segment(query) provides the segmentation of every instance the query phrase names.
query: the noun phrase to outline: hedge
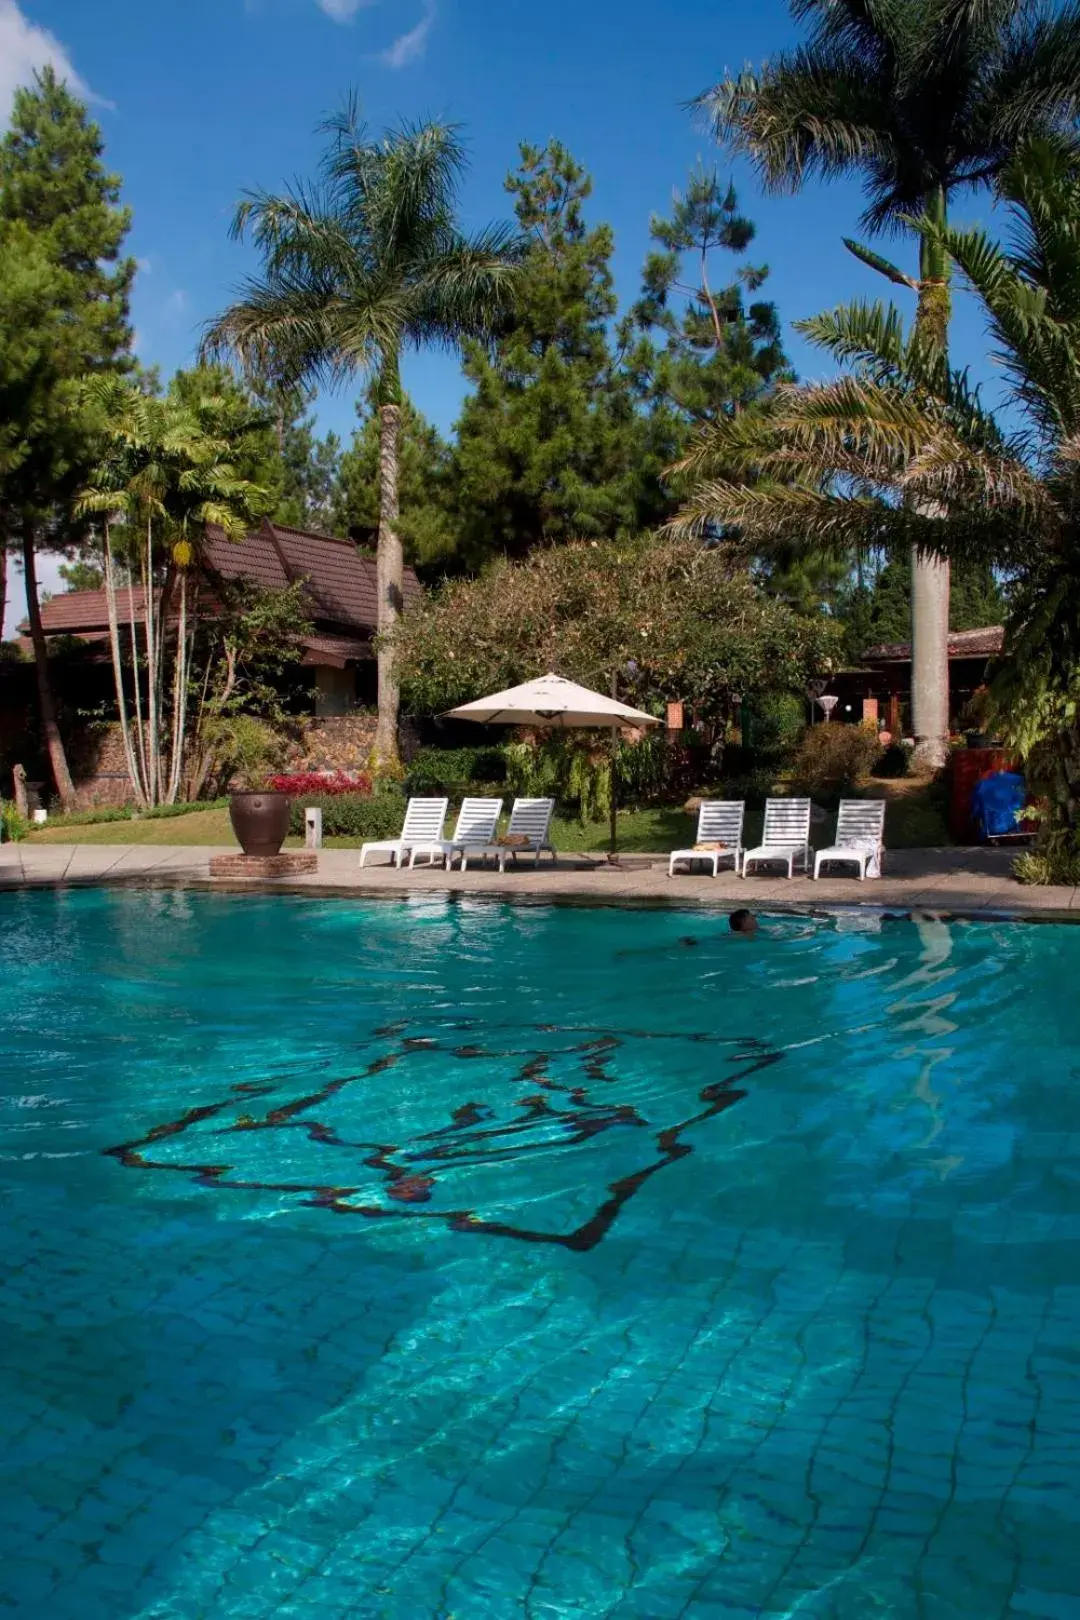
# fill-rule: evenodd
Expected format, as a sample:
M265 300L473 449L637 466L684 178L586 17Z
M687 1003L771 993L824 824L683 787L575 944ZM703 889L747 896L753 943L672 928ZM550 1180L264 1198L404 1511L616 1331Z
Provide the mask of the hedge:
M169 819L207 810L226 808L229 803L229 798L220 798L215 800L193 801L147 808L128 807L99 807L85 811L65 814L50 814L48 822L49 827L75 827L135 820Z
M503 747L487 745L453 749L426 747L417 751L410 764L404 782L405 792L415 795L447 794L453 796L456 790L476 784L488 785L505 782L507 773L507 762Z
M383 839L395 837L400 833L405 811L404 799L396 794L382 792L374 796L355 794L309 795L293 800L290 806L290 835L303 837L304 833L304 816L306 808L320 808L323 813L323 832L325 837L347 837L363 839Z

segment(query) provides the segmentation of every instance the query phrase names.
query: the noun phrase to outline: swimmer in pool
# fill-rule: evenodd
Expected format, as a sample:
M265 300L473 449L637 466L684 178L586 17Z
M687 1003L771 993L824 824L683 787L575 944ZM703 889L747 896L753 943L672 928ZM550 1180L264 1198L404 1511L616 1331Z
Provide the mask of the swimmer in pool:
M729 927L732 932L753 937L757 931L757 921L752 912L745 908L740 908L729 915Z

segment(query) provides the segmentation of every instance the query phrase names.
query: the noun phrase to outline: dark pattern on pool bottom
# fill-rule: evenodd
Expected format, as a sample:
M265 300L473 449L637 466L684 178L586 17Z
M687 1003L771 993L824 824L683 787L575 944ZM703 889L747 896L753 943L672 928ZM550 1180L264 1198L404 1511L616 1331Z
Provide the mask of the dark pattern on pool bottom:
M500 1050L459 1042L472 1021L452 1020L447 1027L457 1044L431 1034L409 1034L405 1023L374 1030L371 1045L395 1039L397 1046L372 1058L359 1073L331 1079L312 1093L270 1108L260 1120L246 1113L211 1132L216 1140L249 1133L299 1130L317 1147L362 1154L362 1165L378 1174L388 1203L355 1200L364 1188L334 1179L315 1182L244 1177L229 1161L166 1161L147 1154L152 1145L187 1134L245 1100L273 1096L280 1083L238 1083L220 1101L190 1109L177 1119L157 1125L142 1137L103 1151L129 1168L184 1173L206 1188L297 1194L303 1204L369 1219L434 1219L456 1232L480 1233L587 1252L604 1238L629 1200L656 1174L694 1151L684 1133L724 1112L747 1095L742 1082L780 1060L782 1054L758 1038L535 1025L538 1034L585 1036L562 1049ZM588 1143L604 1133L621 1128L651 1131L654 1155L609 1183L593 1211L564 1232L486 1217L473 1208L421 1209L438 1191L440 1174L456 1167L526 1164L533 1155ZM509 1087L529 1086L527 1094L513 1097L514 1117L499 1122L491 1105L470 1099L452 1108L448 1124L393 1143L349 1139L330 1123L309 1116L312 1110L369 1078L420 1054L439 1053L448 1064L480 1060L517 1065L505 1078ZM630 1041L671 1041L719 1047L731 1071L697 1091L695 1109L676 1122L655 1125L631 1103L593 1098L591 1088L619 1084L611 1068L614 1053ZM572 1059L580 1077L575 1084L558 1080L550 1073L555 1059Z

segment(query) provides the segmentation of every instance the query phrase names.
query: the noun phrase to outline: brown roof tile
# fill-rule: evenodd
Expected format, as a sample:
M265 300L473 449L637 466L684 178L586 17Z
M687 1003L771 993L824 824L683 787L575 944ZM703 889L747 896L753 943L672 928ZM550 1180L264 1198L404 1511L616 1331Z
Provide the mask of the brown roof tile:
M104 589L62 593L41 604L42 623L46 634L75 634L107 630L108 624L107 598ZM142 624L145 613L145 599L142 587L135 587L133 592L136 623ZM121 622L130 622L129 591L124 587L119 593L118 604Z
M957 659L985 657L992 657L1001 653L1004 643L1004 628L1000 626L986 627L951 633L948 642L948 657ZM898 642L878 644L867 649L862 656L864 662L908 662L911 658L911 642Z
M205 555L209 570L227 580L245 578L264 588L279 588L301 580L306 582L316 629L329 631L331 640L338 629L362 633L365 652L348 652L347 657L370 656L369 638L377 623L376 565L373 559L360 555L352 541L264 523L261 529L233 542L219 527L207 526ZM87 634L105 629L109 621L105 591L64 592L41 605L45 634ZM406 603L415 599L422 590L412 569L405 569L404 588ZM145 608L142 588L135 589L135 622L143 622ZM120 590L121 618L129 619L128 592ZM360 644L355 636L346 639L354 647Z
M304 640L305 652L302 662L308 666L330 666L344 668L348 662L368 659L373 655L370 641L342 636L326 635L315 635Z
M248 577L263 585L279 587L291 582L306 580L315 620L372 631L377 624L377 587L375 559L360 555L352 541L264 522L262 528L239 542L228 541L220 529L207 527L209 565L227 578ZM414 599L422 590L412 568L405 569L404 592L406 603Z

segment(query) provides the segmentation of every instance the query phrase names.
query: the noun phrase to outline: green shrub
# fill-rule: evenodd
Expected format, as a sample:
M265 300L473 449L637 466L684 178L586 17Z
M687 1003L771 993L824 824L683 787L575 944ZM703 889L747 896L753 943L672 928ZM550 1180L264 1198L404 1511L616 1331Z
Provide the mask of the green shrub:
M375 840L395 837L400 833L405 807L401 793L384 791L371 795L310 795L292 802L290 808L290 835L304 836L304 812L309 807L322 809L323 814L323 832L325 837L346 837Z
M168 805L162 805L135 812L136 819L168 819L213 809L227 808L230 802L228 797L222 797L213 800L193 801Z
M75 827L133 820L134 812L131 807L96 807L86 811L51 815L47 824L51 827Z
M869 775L881 755L881 747L875 730L865 726L831 722L807 728L798 746L793 763L795 780L799 788L813 796L827 798L852 789Z
M75 827L134 820L173 818L207 810L225 808L230 804L228 798L219 798L214 800L192 801L143 809L129 806L121 807L99 807L84 811L62 815L50 816L48 826Z
M1018 882L1031 886L1046 886L1051 885L1080 886L1080 851L1077 847L1076 835L1062 829L1050 829L1043 827L1035 848L1019 854L1013 864L1012 871Z
M766 799L775 795L777 786L776 772L766 767L743 771L739 774L725 775L722 782L714 787L703 788L701 797L708 798L743 800L750 809L759 809L763 807Z
M0 800L0 831L3 841L17 842L25 838L30 830L30 824L19 812L14 803Z
M913 751L913 744L895 740L886 747L875 768L875 774L881 777L901 778L910 774Z
M776 692L759 695L750 702L748 717L748 736L744 738L744 745L749 747L760 760L788 760L796 748L806 727L807 704L805 698L790 692Z
M477 784L485 785L505 782L507 774L507 762L503 747L487 746L450 749L426 747L419 750L409 765L404 781L405 793L416 795L454 793L459 789Z
M671 784L673 763L672 751L661 728L656 728L637 741L632 743L620 742L617 754L617 775L618 803L623 807L658 802L665 796Z

